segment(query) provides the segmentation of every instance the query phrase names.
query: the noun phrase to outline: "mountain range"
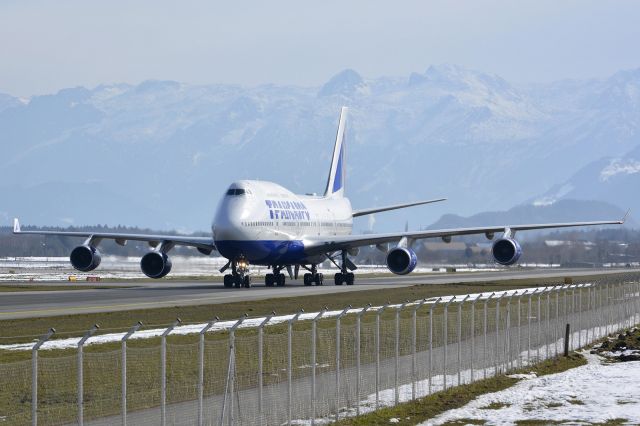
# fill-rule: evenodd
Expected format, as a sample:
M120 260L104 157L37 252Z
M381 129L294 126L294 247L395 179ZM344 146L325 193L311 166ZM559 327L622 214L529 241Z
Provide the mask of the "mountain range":
M595 201L608 204L608 209L593 210L593 216L632 208L640 212L640 69L619 72L605 79L530 85L515 85L495 75L451 65L438 65L408 76L365 78L352 69L339 72L320 87L274 86L192 85L171 81L147 81L137 85L118 84L62 89L58 93L21 99L0 93L0 221L8 222L14 215L33 225L104 224L138 226L189 231L208 229L218 199L232 180L257 178L276 181L298 193L323 192L341 105L350 106L347 138L347 192L356 208L445 196L448 202L357 220L356 231L401 229L408 219L411 228L426 227L448 212L466 216L488 211L512 211L514 206L550 206L561 200ZM584 211L574 213L562 205L557 209L563 220L586 219Z

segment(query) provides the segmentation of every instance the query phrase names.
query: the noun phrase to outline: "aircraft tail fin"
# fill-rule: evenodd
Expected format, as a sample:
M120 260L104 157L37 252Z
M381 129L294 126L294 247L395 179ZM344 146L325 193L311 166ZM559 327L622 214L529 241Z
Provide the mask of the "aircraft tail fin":
M344 196L345 173L346 166L345 157L345 145L344 141L348 108L343 106L341 110L336 139L334 147L330 171L325 192L325 197L340 197Z

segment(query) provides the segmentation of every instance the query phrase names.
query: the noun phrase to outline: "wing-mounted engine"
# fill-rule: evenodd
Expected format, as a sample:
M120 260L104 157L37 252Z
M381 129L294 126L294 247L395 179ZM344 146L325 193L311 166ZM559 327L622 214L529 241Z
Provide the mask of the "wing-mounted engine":
M501 238L494 243L492 249L492 254L496 262L502 265L508 266L516 263L522 255L522 249L519 243L514 238Z
M393 273L399 275L405 275L413 271L417 264L417 257L414 251L409 248L401 247L395 247L388 252L386 259L388 269Z
M171 271L172 263L170 259L166 253L157 251L151 251L143 256L141 259L140 266L143 273L150 278L159 279L165 277Z
M70 254L70 262L75 269L82 272L88 272L97 268L101 262L101 257L100 253L96 247L88 244L75 247Z

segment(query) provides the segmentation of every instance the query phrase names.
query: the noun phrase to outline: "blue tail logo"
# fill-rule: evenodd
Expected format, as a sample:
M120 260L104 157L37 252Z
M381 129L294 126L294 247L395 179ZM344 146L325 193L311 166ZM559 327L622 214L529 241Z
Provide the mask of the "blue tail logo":
M346 126L347 107L342 107L339 122L337 134L333 154L329 176L325 193L325 196L344 196L345 167L345 146L344 142Z

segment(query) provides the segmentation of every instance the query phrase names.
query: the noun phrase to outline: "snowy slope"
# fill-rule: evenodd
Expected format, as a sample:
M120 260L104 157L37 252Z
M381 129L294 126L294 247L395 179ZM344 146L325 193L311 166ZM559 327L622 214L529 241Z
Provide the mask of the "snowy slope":
M110 205L108 222L159 228L207 229L218 198L230 181L243 178L259 178L277 181L299 192L323 191L340 105L350 105L347 190L356 208L440 196L450 197L446 204L375 216L377 230L399 229L407 218L412 228L431 223L444 213L454 212L466 215L488 210L509 208L569 179L576 170L604 156L622 156L640 143L638 132L640 71L621 72L604 81L562 82L542 87L517 87L497 76L450 65L441 65L404 77L365 78L352 69L337 74L321 87L208 85L196 86L170 81L149 81L136 85L118 84L65 89L55 94L33 97L26 102L7 96L0 97L0 186L13 189L10 204L0 204L0 218L22 215L25 223L60 225L70 221L76 224L96 223L78 188L91 188L101 205ZM43 184L51 187L48 202L37 202ZM58 197L68 201L49 209ZM367 229L365 221L357 223L357 229Z
M588 364L565 372L536 378L528 378L505 390L480 396L461 408L448 411L421 425L438 425L461 419L485 421L487 425L515 425L518 421L559 422L563 424L584 424L605 423L614 419L625 419L624 424L640 424L640 362L603 363L603 359L596 355L586 354ZM505 405L498 409L487 408L490 404Z

